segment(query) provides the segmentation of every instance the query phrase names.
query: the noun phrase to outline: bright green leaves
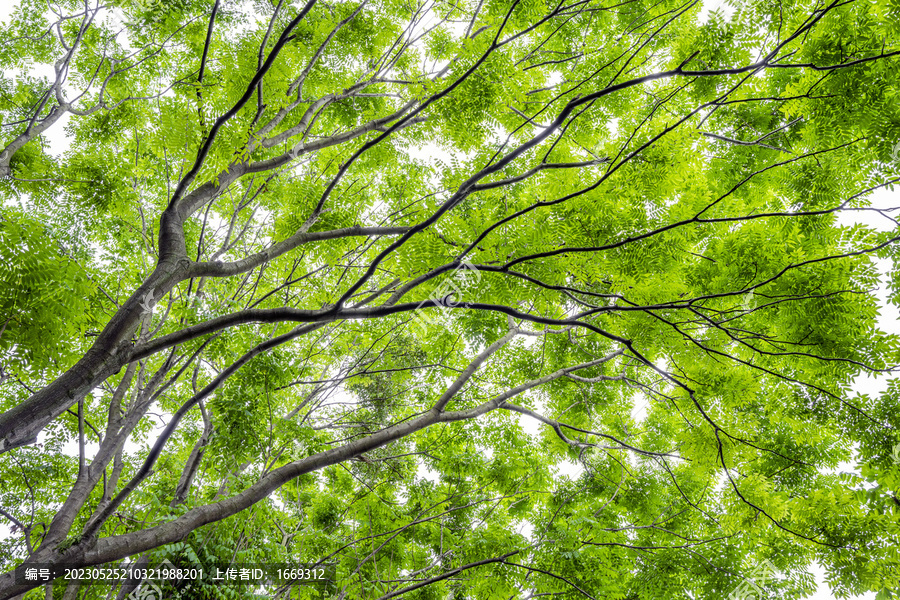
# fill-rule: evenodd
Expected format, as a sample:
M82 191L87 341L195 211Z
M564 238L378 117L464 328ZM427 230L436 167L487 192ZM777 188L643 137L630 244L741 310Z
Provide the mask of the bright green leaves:
M403 274L410 278L423 274L435 265L443 264L452 260L452 252L455 248L449 247L439 236L432 232L424 232L411 240L396 255L395 261Z
M310 217L324 189L320 182L310 180L305 178L287 182L275 183L273 192L280 201L275 222L274 233L279 239L284 239L299 231L301 227Z
M275 410L279 409L281 395L277 389L288 382L287 375L288 359L277 351L262 356L245 367L220 390L210 403L211 413L216 424L210 454L225 472L236 468L250 458L262 452L267 445L271 444L275 418Z
M125 524L107 524L103 533L169 521L202 505L239 495L277 469L324 454L423 415L510 324L502 310L473 310L471 302L530 317L512 320L523 334L485 361L449 400L447 411L493 408L474 419L436 425L292 479L241 514L192 534L168 551L179 563L196 565L229 556L313 561L331 555L340 565L346 597L375 597L466 564L520 550L514 564L492 563L417 591L409 597L504 597L546 593L577 597L577 585L599 598L713 598L734 587L740 574L765 558L793 576L771 587L787 597L811 586L799 573L814 554L804 537L844 546L823 558L844 587L894 586L896 519L896 389L879 398L848 398L848 382L868 367L887 368L898 356L898 342L875 329L877 272L862 251L891 239L862 227L839 229L829 212L888 172L898 119L890 61L873 61L826 74L792 67L744 74L668 76L627 86L630 79L676 67L697 51L687 70L739 67L758 59L809 17L810 3L745 2L728 21L718 13L703 24L676 2L572 6L538 24L555 7L540 0L443 5L429 9L387 0L361 6L352 1L316 5L300 23L244 106L222 126L183 198L183 240L167 252L190 260L231 262L267 253L308 225L313 234L364 225L405 229L308 242L233 276L188 277L175 285L144 323L152 340L203 325L204 333L135 362L142 371L122 406L166 383L130 440L148 442L158 412L164 421L240 358L333 304L363 277L345 302L290 341L245 363L184 419L147 480L120 508ZM160 216L217 120L234 106L299 6L287 2L269 32L270 2L240 15L224 2L213 28L202 84L197 81L211 1L129 5L129 40L92 29L72 64L69 85L105 80L106 106L70 118L71 147L58 167L35 138L12 157L16 180L3 183L34 216L0 223L0 319L4 369L36 380L67 365L155 266ZM849 3L783 51L782 61L832 62L871 55L893 29L876 18L891 8ZM31 76L4 79L0 99L5 125L25 120L50 83ZM511 396L509 402L561 426L485 403L514 387L618 350L625 355ZM8 36L25 57L38 54L42 19L23 15ZM170 508L171 498L200 437L211 432L185 505ZM818 474L848 459L858 446L861 476L851 481ZM100 431L116 377L84 409ZM479 267L463 290L456 269L415 280L462 257ZM445 90L411 122L375 143L398 118ZM73 460L54 446L53 477L71 480ZM567 102L608 89L547 131ZM391 243L444 208L443 214L372 265ZM27 486L16 479L7 499L24 516ZM75 439L77 420L69 413L53 427L59 438ZM143 446L124 455L123 476L131 476L145 457ZM392 312L436 297L461 307ZM481 184L452 207L444 205L466 181ZM30 458L24 469L41 487L51 485ZM209 334L222 317L236 313L241 323ZM142 344L133 321L118 339ZM519 148L503 168L473 176ZM234 590L203 590L210 597L240 597ZM97 505L99 485L79 519ZM54 239L74 241L59 254ZM71 37L78 19L62 25ZM20 401L17 388L3 402Z
M72 182L69 186L70 192L87 208L92 211L103 212L108 210L111 206L127 203L126 197L122 197L127 190L125 183L117 172L119 163L118 158L114 158L110 155L98 155L88 156L81 154L74 156L69 166L69 172L73 178Z
M2 362L21 377L39 376L42 369L51 363L61 367L71 363L84 343L83 336L88 328L97 324L92 317L91 300L98 292L90 282L82 267L64 255L51 236L47 235L41 224L15 211L6 211L0 222L0 260L5 266L0 273L0 329L4 330L0 338L0 347L4 356Z
M510 57L504 53L493 53L485 58L491 39L487 33L464 42L462 52L445 80L456 81L478 63L477 68L458 84L454 83L454 88L434 109L443 124L441 130L450 146L464 152L474 151L492 138L492 130L499 116L506 113L505 106L516 101L515 92L521 81L527 81L515 67Z
M31 60L42 61L48 56L53 54L59 48L52 37L43 35L49 24L44 11L45 7L39 0L25 0L18 3L15 9L5 22L3 29L3 37L7 39L18 38L16 44L4 44L0 51L0 64L4 68L17 68L21 66L23 61Z

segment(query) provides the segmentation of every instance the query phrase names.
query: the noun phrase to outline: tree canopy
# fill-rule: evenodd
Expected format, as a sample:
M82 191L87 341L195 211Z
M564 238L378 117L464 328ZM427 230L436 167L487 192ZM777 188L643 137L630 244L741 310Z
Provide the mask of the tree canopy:
M125 598L141 582L131 578L111 586L22 580L25 564L207 567L224 563L332 564L337 571L331 584L265 592L197 582L184 592L190 598L640 599L803 598L816 589L809 565L822 564L836 598L871 590L888 599L900 588L900 384L875 397L850 390L856 376L892 372L900 359L900 339L877 328L878 257L897 263L899 234L891 210L872 207L871 194L900 180L900 5L894 0L732 0L731 10L706 12L699 0L114 0L108 3L21 0L0 33L0 515L12 534L0 543L0 598ZM837 218L872 211L891 225L886 232ZM53 149L48 136L62 130L68 144ZM899 304L897 271L891 270L891 302Z

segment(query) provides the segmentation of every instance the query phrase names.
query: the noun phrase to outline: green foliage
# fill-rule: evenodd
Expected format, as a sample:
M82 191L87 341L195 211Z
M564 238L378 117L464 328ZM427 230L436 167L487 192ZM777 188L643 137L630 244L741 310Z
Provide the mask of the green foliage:
M62 254L62 249L53 239L53 234L33 218L29 218L16 211L5 211L0 217L0 260L5 266L0 275L0 327L0 355L4 364L20 377L40 376L42 370L54 365L58 368L70 364L84 344L83 337L86 330L97 322L90 308L96 289L90 282L86 273L75 261Z
M0 99L0 176L0 430L13 407L32 409L30 394L61 381L93 379L79 410L73 389L35 445L0 453L0 521L15 527L0 543L0 566L9 570L38 546L87 552L152 533L146 559L209 571L222 563L336 563L338 582L298 590L292 598L374 598L400 593L409 598L722 598L763 565L776 573L760 586L767 598L801 598L812 593L811 564L822 564L836 598L870 591L891 599L900 587L900 449L897 382L877 397L850 392L857 377L892 371L900 358L900 339L878 328L878 258L898 266L897 232L847 222L838 215L869 208L869 190L897 180L900 96L897 78L898 2L743 1L699 19L701 7L672 1L556 4L540 0L415 4L393 0L319 2L285 34L305 3L215 3L196 0L120 2L94 8L72 0L54 4L61 21L36 0L24 0L2 28ZM261 596L254 589L204 583L190 586L188 598L242 600ZM412 430L455 383L442 422ZM890 269L888 302L899 306L900 269ZM95 544L83 531L111 503ZM85 586L83 599L106 598L107 586ZM157 436L179 418L165 443Z

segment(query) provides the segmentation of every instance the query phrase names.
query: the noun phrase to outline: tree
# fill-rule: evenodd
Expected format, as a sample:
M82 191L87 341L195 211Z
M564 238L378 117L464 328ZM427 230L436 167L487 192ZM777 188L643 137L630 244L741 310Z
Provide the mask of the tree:
M0 597L123 598L138 581L114 588L19 581L25 564L114 565L131 556L141 565L273 562L336 563L336 586L301 588L301 598L718 598L745 588L768 597L799 597L812 591L811 562L824 564L836 595L878 590L884 599L900 586L898 385L877 398L850 393L849 384L859 374L891 372L900 355L897 337L876 329L876 257L896 260L898 235L839 223L837 215L870 210L870 192L898 181L900 16L895 2L748 0L702 19L700 2L567 0L220 2L193 0L110 4L22 1L2 33L0 273L0 507L14 534L2 542ZM252 597L248 590L196 584L196 598ZM48 133L65 128L69 141L62 153L48 146ZM845 461L856 461L857 473L836 473Z

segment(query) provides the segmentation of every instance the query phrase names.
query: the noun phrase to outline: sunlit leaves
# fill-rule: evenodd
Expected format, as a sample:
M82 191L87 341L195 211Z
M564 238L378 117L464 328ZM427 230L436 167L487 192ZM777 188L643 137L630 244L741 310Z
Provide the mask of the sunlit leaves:
M101 529L101 540L229 506L272 479L248 509L191 532L152 556L198 566L227 557L313 561L328 556L339 563L347 597L375 597L477 561L518 553L421 588L409 597L504 598L531 593L577 597L579 587L598 597L720 598L751 565L770 558L786 576L770 589L797 595L811 586L803 570L813 557L828 564L838 588L891 586L896 554L879 549L896 536L895 396L847 398L852 377L896 363L898 343L875 327L877 276L868 250L893 258L893 234L836 225L837 207L860 208L891 168L897 91L888 59L822 73L790 66L790 60L827 64L869 56L892 43L872 3L844 4L782 51L779 67L710 76L706 71L759 61L816 9L807 2L748 2L699 22L699 6L645 3L556 5L537 0L425 6L390 1L318 3L287 37L279 37L301 4L274 5L222 3L208 39L210 2L126 4L128 22L90 28L70 68L70 147L58 153L37 135L15 153L4 189L30 212L9 211L1 225L0 329L6 406L21 401L17 384L36 386L64 371L152 272L166 293L131 300L113 325L131 314L136 319L99 353L106 360L186 335L130 361L139 373L108 416L121 375L99 385L83 406L84 416L110 439L120 413L135 415L117 489L137 473L162 424L187 411L148 475ZM43 99L52 81L29 75L4 77L0 101L5 123L17 136ZM484 412L360 449L351 445L421 418L457 380L446 410ZM22 57L54 54L34 40L46 24L24 14L8 30ZM72 480L75 461L56 445L49 449L53 477ZM25 518L28 482L7 468L13 491L4 497ZM79 442L78 415L69 412L51 425L54 436ZM856 480L827 475L857 449L863 468ZM519 335L469 373L473 360L511 329ZM77 511L76 530L101 501L99 482ZM51 482L25 453L21 472L42 488ZM301 464L340 453L340 461L298 476ZM332 235L274 254L301 232ZM563 377L559 371L617 351L623 354ZM681 66L690 71L632 85L635 78ZM249 256L258 261L225 277L216 269ZM275 50L279 54L258 85L247 86ZM461 258L475 284L457 290ZM392 227L370 236L345 234L355 227ZM210 598L247 596L233 590L203 589ZM264 352L260 347L291 331L299 334ZM59 28L71 39L81 22L71 18ZM96 86L75 101L73 90L95 80ZM35 513L50 518L54 496ZM841 546L816 556L814 543ZM182 269L206 261L200 276Z

